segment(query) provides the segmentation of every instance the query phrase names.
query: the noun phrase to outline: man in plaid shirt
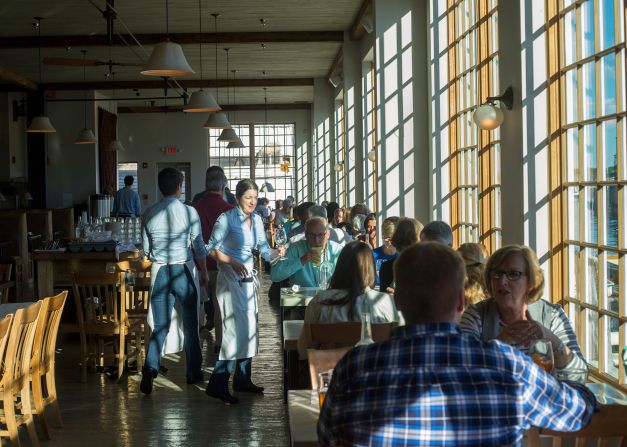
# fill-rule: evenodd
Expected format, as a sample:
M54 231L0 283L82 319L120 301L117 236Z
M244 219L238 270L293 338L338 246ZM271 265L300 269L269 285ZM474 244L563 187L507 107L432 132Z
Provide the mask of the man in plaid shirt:
M585 386L570 382L559 382L536 365L520 351L496 340L484 342L459 330L458 324L464 308L464 264L460 256L450 248L441 244L427 242L414 245L403 252L395 263L396 294L395 298L398 309L403 313L407 326L395 328L390 341L354 348L336 366L318 423L318 436L321 445L365 445L369 446L520 445L523 431L533 426L562 431L576 431L588 425L596 405L595 398Z

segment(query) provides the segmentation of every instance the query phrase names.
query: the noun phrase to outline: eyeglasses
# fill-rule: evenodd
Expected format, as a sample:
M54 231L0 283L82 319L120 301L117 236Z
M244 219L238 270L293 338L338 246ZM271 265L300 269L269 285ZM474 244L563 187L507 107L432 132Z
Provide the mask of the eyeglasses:
M523 276L527 276L527 274L522 272L513 270L511 271L495 270L490 271L490 278L496 280L501 279L504 275L508 281L515 281L519 280Z
M306 236L309 237L317 239L321 239L325 237L326 236L326 232L322 233L314 233L306 232Z

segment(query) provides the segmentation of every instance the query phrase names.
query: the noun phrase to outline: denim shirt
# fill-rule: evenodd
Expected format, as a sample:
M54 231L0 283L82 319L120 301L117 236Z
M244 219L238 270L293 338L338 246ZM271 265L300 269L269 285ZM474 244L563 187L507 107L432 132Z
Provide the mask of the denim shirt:
M143 216L142 227L143 246L144 252L151 261L164 264L178 264L186 262L192 259L201 260L207 256L207 251L203 242L200 220L197 212L193 207L185 205L174 197L165 197L159 202L147 209Z
M252 223L250 229L246 222L246 218L240 208L236 207L220 215L215 224L209 242L206 247L208 252L216 249L228 256L233 258L244 264L249 271L253 268L253 263L252 250L256 248L260 250L262 257L267 260L270 260L272 250L267 241L263 223L259 215L254 213L250 215ZM221 263L218 261L218 270L221 270Z
M141 205L138 193L129 187L124 187L118 191L114 201L114 205L112 214L126 214L133 215L137 217L141 216Z

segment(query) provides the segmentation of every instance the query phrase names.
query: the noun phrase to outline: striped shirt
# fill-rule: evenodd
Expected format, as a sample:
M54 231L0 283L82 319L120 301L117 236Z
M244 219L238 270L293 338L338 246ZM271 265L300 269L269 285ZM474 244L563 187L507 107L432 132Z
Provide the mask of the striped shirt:
M588 424L595 409L595 397L584 385L568 382L559 382L536 365L520 351L498 341L482 342L472 335L461 332L458 326L449 323L397 327L389 341L352 349L337 365L318 422L319 444L324 445L394 446L497 445L520 445L523 431L533 426L563 431L576 431Z
M579 346L576 337L569 320L561 307L541 299L528 305L528 310L531 318L539 323L556 335L573 353L572 359L562 368L556 371L567 373L579 369L587 369L587 365ZM462 331L470 333L484 341L496 339L501 332L504 325L500 318L496 302L493 297L468 307L462 317L460 324ZM522 352L526 352L525 348L521 348Z

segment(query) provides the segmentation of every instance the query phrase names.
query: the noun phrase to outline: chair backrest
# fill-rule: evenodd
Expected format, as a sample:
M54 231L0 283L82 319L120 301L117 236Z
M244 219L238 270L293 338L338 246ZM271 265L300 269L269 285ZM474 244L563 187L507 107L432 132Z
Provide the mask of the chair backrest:
M617 439L618 443L614 445L627 446L627 406L623 405L601 405L599 411L594 414L590 423L587 427L579 431L573 432L558 432L551 430L534 428L528 431L527 436L528 440L527 443L528 447L538 447L541 445L540 440L540 435L547 435L553 438L552 446L559 446L563 445L562 440L567 439L575 439L575 445L579 447L587 445L589 440L596 439L597 443L592 445L602 446L607 444L610 439Z
M304 323L304 329L305 339L311 342L311 346L316 347L328 345L333 347L352 346L360 340L361 334L361 322L343 322L341 323ZM389 340L392 328L397 324L396 323L381 323L371 324L373 341L377 342Z
M126 281L121 281L121 289L124 300L126 312L129 318L144 318L148 310L150 300L151 280L150 275L152 263L149 261L138 260L128 260L117 262L117 268L122 274L122 278L125 278L124 273L129 270L135 273L135 286L129 287Z
M335 366L339 361L351 348L349 347L343 347L343 348L319 350L317 349L307 349L309 368L311 381L311 385L314 390L318 388L318 374L325 371L335 368Z
M31 355L33 346L35 331L42 304L41 302L37 302L26 308L19 309L15 312L6 349L5 362L5 368L2 380L3 386L12 391L17 392L25 387L29 383L30 373Z
M31 367L38 370L41 375L49 371L51 366L54 362L55 357L56 341L61 317L68 293L66 290L53 297L47 297L42 300L42 307L40 316L35 333L34 345L32 355L32 360Z
M0 320L0 379L3 375L3 365L5 352L7 345L7 341L9 337L9 332L13 318L13 314L8 314L4 319Z
M77 316L79 328L87 323L104 322L120 323L125 321L124 306L120 306L120 301L118 297L118 285L122 274L114 273L85 273L73 273L73 287L76 305Z
M1 264L0 265L0 283L3 282L7 282L11 280L12 266L12 264L8 263L3 263Z

